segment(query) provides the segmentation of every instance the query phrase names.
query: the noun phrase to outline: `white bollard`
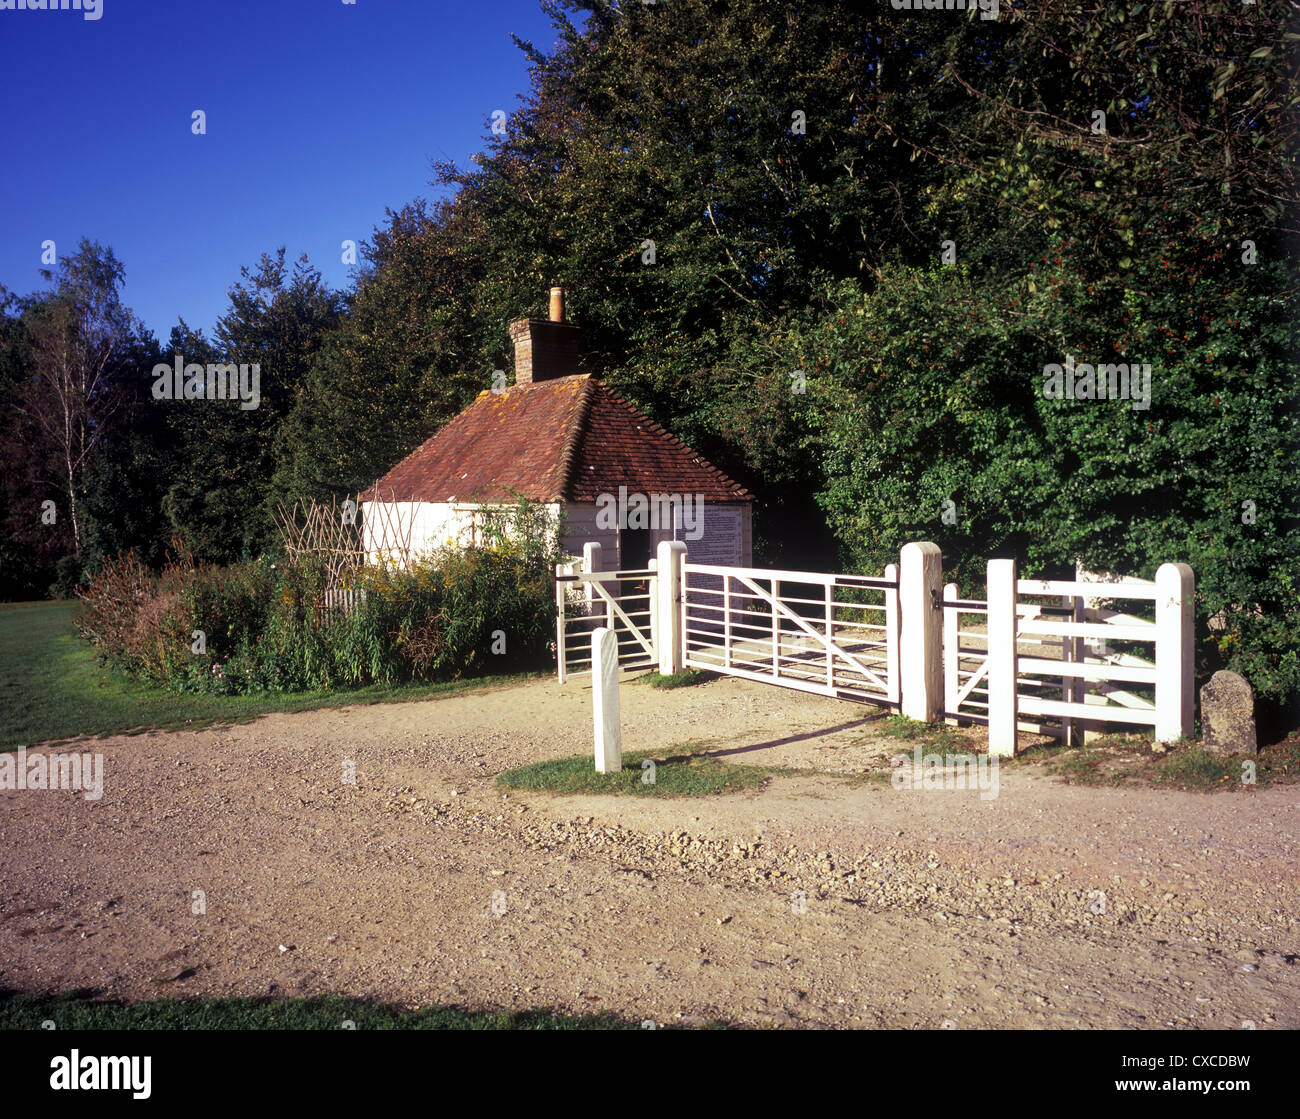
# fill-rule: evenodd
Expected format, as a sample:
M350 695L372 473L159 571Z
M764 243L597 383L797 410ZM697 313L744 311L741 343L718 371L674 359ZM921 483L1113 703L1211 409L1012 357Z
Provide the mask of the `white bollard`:
M593 718L595 767L598 773L621 772L621 730L618 685L618 646L617 633L606 627L599 627L592 635Z

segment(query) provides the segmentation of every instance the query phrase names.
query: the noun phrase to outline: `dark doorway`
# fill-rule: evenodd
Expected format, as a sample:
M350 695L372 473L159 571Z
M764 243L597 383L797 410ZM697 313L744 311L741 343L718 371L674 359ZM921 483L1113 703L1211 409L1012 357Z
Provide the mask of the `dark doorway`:
M620 571L645 570L651 557L651 531L647 529L621 529L620 534ZM620 581L619 596L646 595L649 589L648 578ZM647 599L638 598L624 604L624 610L635 611L648 610L651 605ZM649 622L647 618L634 620Z
M647 568L651 553L651 531L647 529L625 529L620 531L620 551L619 566L620 570L643 570Z

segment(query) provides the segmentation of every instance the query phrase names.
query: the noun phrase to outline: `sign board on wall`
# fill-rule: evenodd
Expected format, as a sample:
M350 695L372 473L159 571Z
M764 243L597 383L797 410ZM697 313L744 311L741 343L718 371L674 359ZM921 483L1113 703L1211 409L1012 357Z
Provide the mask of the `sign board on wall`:
M703 504L698 524L693 524L689 533L683 527L682 508L674 505L674 539L685 542L689 562L714 565L739 566L741 561L742 533L741 510L734 506Z
M687 548L687 562L723 566L740 566L742 551L742 529L741 510L733 506L703 504L698 523L692 524L689 531L684 529L681 506L674 507L674 539L683 541ZM712 575L692 575L692 597L701 609L699 615L691 618L690 625L697 629L720 629L719 617L723 601L721 577Z

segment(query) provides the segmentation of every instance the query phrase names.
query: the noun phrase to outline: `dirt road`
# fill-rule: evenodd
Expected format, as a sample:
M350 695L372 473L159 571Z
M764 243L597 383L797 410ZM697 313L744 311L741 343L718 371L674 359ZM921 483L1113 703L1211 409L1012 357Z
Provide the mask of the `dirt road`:
M824 771L776 778L762 791L698 800L501 795L491 777L506 768L590 749L590 694L582 678L563 685L547 680L431 701L269 716L242 726L81 742L106 757L104 797L92 803L73 791L0 792L0 986L32 992L89 986L130 1000L167 996L351 994L400 1003L611 1011L638 1021L834 1027L1294 1028L1300 1024L1299 787L1212 794L1068 787L1025 764L1002 767L996 799L972 790L903 790L836 779L898 753L869 709L727 679L665 693L639 685L622 688L625 749L703 742L728 760Z

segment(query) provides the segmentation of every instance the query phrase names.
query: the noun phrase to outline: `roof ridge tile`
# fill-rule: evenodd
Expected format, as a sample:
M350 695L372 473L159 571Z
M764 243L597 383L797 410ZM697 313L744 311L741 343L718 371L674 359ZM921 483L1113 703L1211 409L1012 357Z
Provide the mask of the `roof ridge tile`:
M574 475L577 465L579 449L583 440L586 423L598 385L588 374L584 378L561 452L560 469L560 483L557 498L562 501L569 498Z

